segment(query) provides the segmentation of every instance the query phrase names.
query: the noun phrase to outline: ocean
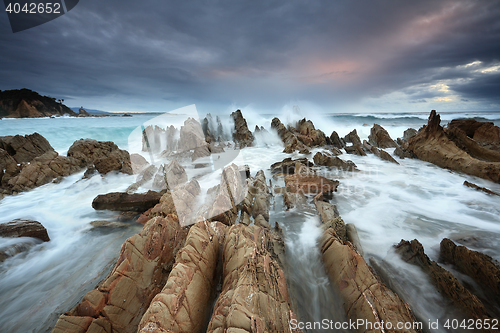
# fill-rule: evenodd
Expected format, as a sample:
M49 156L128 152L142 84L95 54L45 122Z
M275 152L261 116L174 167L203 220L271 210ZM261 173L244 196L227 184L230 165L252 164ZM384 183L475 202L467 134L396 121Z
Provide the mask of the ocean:
M432 320L451 316L452 309L421 272L400 260L394 255L393 246L402 240L419 239L430 259L439 260L439 243L445 238L469 240L468 247L485 253L500 261L500 199L463 186L464 179L500 193L500 185L475 177L443 169L429 163L414 159L396 159L401 165L386 162L371 154L365 157L343 154L340 158L353 161L361 172L343 172L322 167L318 173L340 181L340 185L332 200L346 223L353 223L357 228L366 259L372 257L390 262L396 268L394 273L406 288L420 312ZM94 288L109 272L118 256L123 241L140 230L141 226L132 224L127 228L105 231L92 230L90 221L116 219L116 213L96 211L91 207L92 200L99 194L124 190L136 180L134 175L114 174L82 180L82 171L66 178L58 184L51 183L21 194L7 197L0 201L0 224L18 218L27 218L39 221L47 228L51 241L35 245L31 250L0 263L0 327L2 332L47 332L60 315L78 303L86 292ZM293 300L301 321L342 320L341 305L331 287L321 262L317 240L321 233L320 222L310 199L307 208L284 210L281 196L275 195L270 217L271 223L278 222L284 231L287 255L287 277ZM13 119L0 119L0 136L38 132L46 138L58 153L64 155L75 140L86 138L115 142L120 148L139 153L149 160L150 156L141 151L140 127L155 123L157 115L148 114L129 117ZM395 140L408 128L418 128L427 123L428 113L366 114L315 114L291 110L273 115L243 111L251 131L258 125L269 129L273 117L278 116L284 124L306 117L328 135L334 130L342 137L355 128L362 141L367 138L374 123L382 125ZM299 153L284 154L282 143L275 134L257 137L256 145L239 151L232 162L249 165L252 175L264 169L267 180L271 179L270 165L287 157L305 157ZM469 112L465 113L441 113L442 125L456 118L473 118L500 126L500 112ZM201 174L191 166L185 165L189 177L197 176L201 187L205 190L216 184L220 178L221 168L207 174ZM180 125L182 116L161 115L161 123ZM229 115L220 115L225 130L230 129ZM0 238L0 248L9 245L12 240ZM314 148L307 157L311 159L322 148ZM155 163L161 163L160 156L154 155ZM272 180L274 185L281 186L280 180ZM444 266L455 273L452 267Z

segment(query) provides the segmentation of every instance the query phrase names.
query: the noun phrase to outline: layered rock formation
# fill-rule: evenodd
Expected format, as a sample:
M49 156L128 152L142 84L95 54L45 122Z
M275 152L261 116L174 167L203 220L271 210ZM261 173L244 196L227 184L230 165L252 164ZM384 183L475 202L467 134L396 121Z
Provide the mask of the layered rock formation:
M127 211L144 212L153 207L160 202L162 194L154 191L149 191L146 193L137 193L129 194L125 192L115 192L99 195L93 200L92 207L97 210Z
M380 148L393 148L397 147L396 143L394 142L387 131L381 126L375 123L371 129L370 134L368 138L371 145Z
M419 159L433 163L441 167L465 173L487 179L496 182L500 182L500 163L493 151L486 152L475 142L467 140L456 129L446 132L440 125L440 118L433 109L430 115L429 120L427 125L420 129L418 134L412 137L409 141L409 150L416 155Z
M223 282L222 291L216 303L207 331L211 333L236 332L298 332L290 329L290 320L296 319L291 307L284 273L280 253L284 247L282 236L275 230L253 226L246 226L239 224L230 228L227 232L223 252Z
M74 142L68 151L67 156L74 158L77 162L78 166L83 167L94 166L99 173L104 174L113 171L117 171L129 174L133 174L129 153L127 151L119 149L117 145L110 141L104 142L91 139L81 139Z
M238 110L230 114L234 122L233 140L239 145L240 149L253 145L254 137L250 130L248 128L246 120L244 119L240 110Z
M349 160L345 161L336 156L332 157L322 153L318 152L319 153L316 153L313 159L315 164L317 165L326 166L348 171L358 171L357 167L356 166L353 162Z
M304 118L297 123L297 128L291 126L285 127L277 117L272 119L271 128L277 132L285 146L284 153L291 153L296 150L304 154L309 154L309 148L326 145L331 140L320 130L315 128L312 122Z
M215 287L216 281L216 270L219 253L219 244L223 243L225 226L220 223L213 223L199 222L191 227L187 236L185 245L177 254L174 266L162 291L156 295L140 322L138 332L163 332L196 333L204 332L206 318L211 308L209 303L212 298L212 291Z
M500 264L490 257L480 252L470 250L464 246L457 246L454 242L446 238L442 240L440 247L440 256L443 261L453 264L459 271L471 277L489 294L500 303Z
M453 301L456 307L461 310L468 318L483 319L490 318L481 301L461 284L452 274L440 266L435 261L431 261L425 253L422 245L415 239L410 242L402 240L396 247L396 251L401 257L405 261L420 267L424 272L430 276L432 282L440 292Z
M332 219L333 213L327 214L328 203L323 204L321 200L317 200L318 210L321 214L322 220L325 224L323 233L320 239L320 246L324 264L331 282L342 298L347 319L354 321L361 319L366 323L371 323L373 329L367 329L365 325L358 326L358 332L372 331L377 332L400 332L396 327L398 322L410 323L417 321L408 306L397 295L384 285L371 269L361 255L357 252L349 241L341 239L336 230L345 230L339 217ZM409 329L405 332L418 332L414 329Z
M141 232L128 239L123 245L116 265L108 277L98 288L87 293L79 304L68 312L60 316L52 332L56 333L105 332L135 333L142 317L154 296L163 289L173 265L175 256L184 243L187 231L182 229L175 215L169 215L165 218L157 217L148 221Z
M73 116L78 115L69 108L60 102L56 102L56 99L46 96L42 96L35 92L28 89L16 90L0 91L0 118L30 118L49 117L55 115L61 116L66 114Z
M448 126L449 129L457 128L464 132L468 137L472 139L480 145L493 150L500 151L500 128L492 123L490 122L480 122L473 119L455 119L457 120L452 120Z
M50 241L47 231L43 225L39 222L30 220L22 219L17 219L10 222L0 224L0 237L31 237L39 239L45 242Z

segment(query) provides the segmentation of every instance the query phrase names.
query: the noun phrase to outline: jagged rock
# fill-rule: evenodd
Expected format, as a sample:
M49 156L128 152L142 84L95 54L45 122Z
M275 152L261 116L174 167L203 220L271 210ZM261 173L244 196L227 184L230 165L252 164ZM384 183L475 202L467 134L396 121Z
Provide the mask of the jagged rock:
M199 222L191 227L186 239L185 245L177 254L175 263L165 285L160 293L155 296L146 312L142 318L138 328L138 332L160 332L199 333L203 331L208 312L211 308L210 303L212 292L216 283L215 277L219 251L220 240L215 228L219 229L222 234L225 230L225 226L220 223L211 223Z
M479 122L473 119L457 119L451 121L448 126L449 129L457 128L465 132L468 137L472 139L476 142L485 147L493 150L500 151L500 128L496 126L491 122Z
M399 165L399 164L390 154L385 151L380 149L380 158L383 160L391 162Z
M242 207L241 209L245 211L255 219L260 215L267 221L269 221L270 198L271 196L270 190L267 185L265 176L263 171L259 170L255 177L247 179L248 186L248 190L245 198L242 202Z
M351 160L345 161L335 156L334 157L330 157L326 155L319 152L317 153L316 153L313 159L315 164L325 166L337 168L342 170L353 171L358 171L356 165Z
M333 131L330 137L331 144L335 147L339 149L341 149L345 147L345 141L339 137L336 131Z
M127 211L144 212L158 204L162 196L160 193L153 191L149 191L146 193L136 193L130 194L123 192L114 192L102 195L98 195L92 202L92 207L97 210Z
M345 243L339 239L333 227L327 227L320 239L322 258L331 283L337 291L343 301L347 319L353 321L362 319L365 323L369 322L374 326L385 327L385 332L398 332L396 326L398 322L409 323L416 321L408 305L401 300L394 292L385 286L373 272L361 255L355 250L349 242ZM367 332L364 325L358 328L357 332ZM404 332L419 332L419 330L409 329ZM393 327L387 330L389 321Z
M43 225L40 222L31 220L23 219L16 219L10 222L0 224L0 237L10 237L8 238L17 237L30 237L39 239L45 242L50 241L47 231Z
M440 118L433 109L429 118L428 124L421 129L418 134L411 138L409 142L409 150L416 155L419 159L433 163L441 167L450 169L487 179L496 182L500 182L500 162L488 162L474 158L466 152L458 147L446 134L440 124Z
M418 132L418 131L412 128L408 128L408 129L404 131L402 141L404 142L408 142L411 137L415 136Z
M338 181L331 180L321 176L315 175L309 175L293 174L285 177L285 184L288 191L295 193L299 192L304 194L308 194L329 193L335 192L339 184Z
M446 136L455 143L456 146L464 151L472 157L480 160L492 162L500 162L500 151L491 150L480 145L475 141L469 138L466 133L458 128L450 128L445 130Z
M440 292L452 300L455 305L464 312L464 314L471 318L478 319L490 318L481 301L469 291L449 272L430 259L424 252L423 246L415 239L410 242L403 240L396 246L396 251L404 261L415 265L421 267L423 271L431 277L432 282Z
M230 114L234 122L234 126L233 139L239 145L240 149L253 145L254 137L250 130L248 128L246 120L244 119L240 110L238 110Z
M49 151L44 154L35 158L28 164L23 167L17 175L9 179L8 182L4 187L11 192L17 192L26 191L39 186L49 183L54 179L61 176L67 176L80 170L81 169L77 162L74 159L60 156L54 151Z
M128 174L133 174L129 153L127 151L119 149L117 145L110 141L106 142L98 141L91 139L81 139L74 142L68 151L67 156L75 159L80 167L88 166L93 164L101 174L105 174L111 171L119 171Z
M165 173L169 187L170 188L172 188L180 184L186 183L188 181L188 177L186 172L184 168L178 163L176 159L175 159L171 161L171 162L165 169Z
M0 137L0 148L4 149L18 164L31 161L35 158L54 150L48 141L43 136L36 132L32 134L23 136L22 135L8 136Z
M0 188L6 188L10 180L17 175L18 175L22 168L18 165L14 158L4 149L0 148Z
M285 158L283 161L274 163L271 166L271 173L274 174L292 174L296 173L295 167L297 163L298 162L308 167L313 167L314 165L313 163L309 162L307 158L301 158L293 160L291 159L293 158Z
M396 143L394 142L387 131L381 126L375 123L371 129L370 134L368 138L371 145L380 148L393 148L397 147Z
M284 256L282 252L284 248L282 236L279 230L263 228L239 224L230 228L227 232L223 252L224 263L223 268L223 282L222 291L216 303L207 331L209 333L236 332L298 332L290 327L290 321L297 318L291 308L283 267Z
M485 193L491 195L500 196L500 194L499 194L488 189L483 187L479 187L478 185L471 183L467 181L464 181L463 185Z
M192 118L188 118L181 127L180 131L179 150L191 150L206 145L205 137L201 126L199 122Z
M397 147L394 151L394 154L402 159L407 158L412 158L416 157L408 150L408 145L406 142L406 145L401 145Z
M344 148L348 154L353 154L361 156L365 156L367 155L365 151L363 150L362 145L358 144L356 144L349 146L345 146Z
M148 161L142 156L138 154L135 153L130 155L131 166L134 174L140 173L145 168L149 165Z
M166 134L164 129L156 125L148 125L142 132L142 151L147 152L153 153L157 153L161 151L162 147L162 137L165 137Z
M315 129L314 125L311 121L304 118L297 123L297 131L301 134L297 136L300 141L309 147L322 146L326 145L327 141L326 136L321 130Z
M307 149L303 143L298 140L297 136L286 128L276 116L271 123L271 128L276 130L281 139L284 144L285 148L283 152L287 153L291 153L296 150L303 151L301 150Z
M487 294L492 294L494 299L500 302L500 265L492 258L480 252L470 250L464 246L457 246L452 240L445 238L440 242L440 256L443 261L452 264L461 272L471 277L484 289Z
M77 306L60 317L52 332L57 333L90 332L109 332L132 333L137 332L138 324L154 296L160 292L165 284L174 262L175 257L178 251L184 244L187 231L181 227L175 215L170 215L165 218L161 217L156 217L148 221L141 232L127 239L123 245L116 265L108 277L98 288L87 293Z
M353 146L360 145L361 147L362 143L357 133L357 130L355 129L349 133L343 138L344 142L353 144Z

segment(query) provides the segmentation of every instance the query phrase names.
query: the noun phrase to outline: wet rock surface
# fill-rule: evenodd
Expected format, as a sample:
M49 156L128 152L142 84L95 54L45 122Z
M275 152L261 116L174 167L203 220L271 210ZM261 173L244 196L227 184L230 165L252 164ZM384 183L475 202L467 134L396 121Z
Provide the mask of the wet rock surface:
M349 160L345 161L336 156L332 157L325 154L319 152L315 154L313 159L315 164L323 166L325 166L337 168L342 170L353 171L358 171L357 167L356 167L355 163Z
M401 257L405 261L421 268L425 273L429 275L433 283L440 292L451 300L457 308L461 310L468 318L481 319L490 318L481 301L461 284L451 273L443 268L434 261L430 260L424 252L423 246L415 239L411 241L402 240L396 247L396 251Z
M471 250L464 246L458 246L451 240L445 237L440 244L440 257L444 262L452 264L461 272L473 278L486 292L488 294L492 293L495 300L500 304L500 264L492 258L480 252Z
M187 231L181 228L175 215L170 215L165 218L157 217L149 220L141 232L128 239L123 245L116 265L106 280L97 288L87 293L76 307L61 316L52 331L56 333L91 332L108 332L133 333L137 332L138 324L154 296L162 290L166 282L175 260L175 256L184 243Z
M177 254L175 263L164 287L160 293L156 295L140 322L138 332L158 332L162 331L190 333L204 332L206 318L211 308L209 303L212 296L212 291L217 282L215 278L219 252L219 245L223 239L219 239L218 232L226 232L223 224L199 222L191 227L184 246ZM216 228L220 228L217 233Z
M0 237L31 237L36 238L45 242L50 241L47 231L43 225L40 222L31 220L23 219L16 219L10 222L0 224Z
M102 195L98 195L92 202L92 207L97 210L127 211L144 212L158 204L162 195L161 193L153 191L149 191L146 193L137 193L129 194L125 192L114 192Z
M475 158L461 148L451 139L440 125L440 116L433 110L429 118L428 124L421 129L418 134L412 137L409 141L409 145L408 149L420 159L437 165L441 167L465 173L487 179L496 182L500 182L500 162L492 161L487 161L486 154L480 153L483 159ZM457 139L457 136L452 137Z
M499 196L500 196L500 194L483 187L481 187L473 183L466 181L464 181L463 185L469 187L478 191L480 191L490 195Z
M239 109L231 114L231 116L234 122L234 127L233 138L235 142L239 144L240 149L253 145L254 137L250 130L248 128L247 123Z
M234 332L299 332L299 330L293 330L289 324L292 319L296 318L291 306L285 276L283 271L280 253L284 246L280 233L256 226L245 226L240 224L232 227L227 231L223 252L223 282L222 291L216 303L207 331L211 333Z
M393 148L397 147L397 145L392 139L387 131L381 126L377 124L374 124L370 131L369 139L369 143L373 146L380 148Z

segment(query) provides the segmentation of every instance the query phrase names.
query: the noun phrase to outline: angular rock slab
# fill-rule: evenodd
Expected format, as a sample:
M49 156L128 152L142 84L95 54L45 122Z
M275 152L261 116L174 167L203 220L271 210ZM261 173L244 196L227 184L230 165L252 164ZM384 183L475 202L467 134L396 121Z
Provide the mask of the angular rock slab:
M185 245L177 254L176 261L165 286L161 292L155 296L139 325L139 332L158 332L199 333L203 332L206 318L210 309L210 301L215 283L215 277L219 251L219 237L215 229L219 228L222 233L226 228L223 224L216 222L211 223L199 222L191 227L187 237Z
M175 215L169 215L165 218L157 217L148 221L141 232L127 239L123 245L117 263L107 279L96 289L86 294L80 304L59 318L52 332L57 333L65 332L69 333L78 332L102 332L135 333L142 317L154 296L163 289L174 262L176 253L184 244L187 231L181 227Z
M223 289L216 303L212 317L207 330L210 333L237 332L300 332L297 330L292 330L289 324L295 315L291 308L285 276L279 260L280 253L283 249L283 240L275 236L268 229L255 226L245 226L241 224L232 227L227 231L223 254L224 265L223 270Z

